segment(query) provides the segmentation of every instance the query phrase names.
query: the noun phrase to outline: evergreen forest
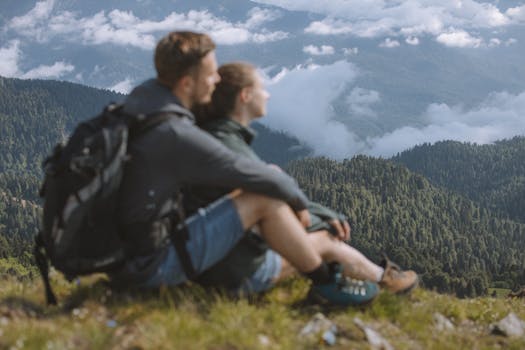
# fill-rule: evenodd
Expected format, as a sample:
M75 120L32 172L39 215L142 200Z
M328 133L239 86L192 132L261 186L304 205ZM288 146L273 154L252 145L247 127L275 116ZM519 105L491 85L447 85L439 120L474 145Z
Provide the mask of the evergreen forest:
M421 274L424 287L461 296L486 295L489 287L514 288L525 284L525 156L525 138L519 137L484 146L451 142L421 145L388 160L362 156L339 162L324 158L302 158L310 152L293 138L260 125L255 127L259 134L254 148L268 161L285 167L298 181L309 197L348 215L352 226L352 244L376 262L384 253L402 266L414 269ZM32 238L38 229L41 204L38 193L42 177L41 163L57 142L63 142L78 122L96 114L110 101L121 101L125 96L111 92L64 82L0 78L0 259L5 267L5 261L14 261L23 266L30 266ZM2 273L18 274L16 268L2 268Z

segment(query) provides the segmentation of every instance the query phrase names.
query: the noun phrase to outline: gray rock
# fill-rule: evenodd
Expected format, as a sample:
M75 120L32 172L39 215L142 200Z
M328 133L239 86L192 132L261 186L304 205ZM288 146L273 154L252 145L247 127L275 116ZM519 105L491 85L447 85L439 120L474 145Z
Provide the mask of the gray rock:
M433 314L433 318L436 326L437 331L447 331L454 330L454 324L447 318L443 315L437 312Z
M357 326L363 330L370 345L372 349L377 350L393 350L393 347L389 344L387 340L385 339L377 332L370 327L366 325L357 317L355 317L354 322Z
M316 313L312 318L303 328L298 335L301 337L306 337L313 338L316 340L320 340L328 345L335 345L336 341L337 330L337 326L331 321L327 318L321 313Z
M504 318L492 326L492 333L509 337L521 337L525 335L525 321L521 320L515 313L511 312Z
M263 334L258 334L258 340L260 344L264 347L268 347L271 346L271 341L269 337Z

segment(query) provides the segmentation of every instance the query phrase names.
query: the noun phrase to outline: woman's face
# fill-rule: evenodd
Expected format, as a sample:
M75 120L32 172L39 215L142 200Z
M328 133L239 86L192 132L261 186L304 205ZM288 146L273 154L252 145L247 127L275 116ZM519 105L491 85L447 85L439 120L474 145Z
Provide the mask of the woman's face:
M248 93L250 97L247 101L248 110L253 118L258 118L264 116L266 113L266 105L268 100L270 96L269 92L265 88L262 79L258 73L254 71L254 84L251 86L246 88Z

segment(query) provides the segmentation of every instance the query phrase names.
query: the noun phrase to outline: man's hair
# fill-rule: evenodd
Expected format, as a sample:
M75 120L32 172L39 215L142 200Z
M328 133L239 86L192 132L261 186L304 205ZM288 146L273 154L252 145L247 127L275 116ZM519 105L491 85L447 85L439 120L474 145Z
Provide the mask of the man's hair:
M199 65L203 57L216 48L215 44L211 38L205 34L186 31L176 31L168 34L158 42L155 52L154 61L158 79L163 83L171 87L184 76L191 74Z
M249 87L255 85L255 74L256 70L255 66L245 62L233 62L219 66L218 73L221 79L215 87L212 97L211 102L205 105L196 106L193 110L197 118L198 124L203 124L208 121L215 119L227 117L232 112L235 107L236 100L238 95L243 88Z

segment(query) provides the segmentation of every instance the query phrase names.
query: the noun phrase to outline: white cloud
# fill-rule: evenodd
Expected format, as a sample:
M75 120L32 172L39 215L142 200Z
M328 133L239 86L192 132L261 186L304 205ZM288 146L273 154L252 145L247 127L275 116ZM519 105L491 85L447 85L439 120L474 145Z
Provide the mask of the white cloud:
M74 66L62 61L56 62L52 65L41 65L26 72L25 73L20 70L19 66L22 55L22 51L20 49L20 40L12 40L5 46L0 48L0 75L6 77L26 79L49 79L58 78L74 70Z
M399 47L400 45L399 41L390 39L391 38L386 38L384 41L379 44L380 47L387 48L392 48Z
M262 9L258 7L253 7L248 13L248 17L249 17L245 23L245 27L250 29L257 28L264 24L268 22L274 21L282 16L282 13L279 11L271 9Z
M18 40L12 40L5 46L0 48L0 75L6 77L15 77L20 74L18 65L21 54L19 47L20 43Z
M410 45L415 45L413 46L419 45L419 39L416 37L414 37L410 36L405 39L405 42Z
M272 97L269 102L269 108L268 117L264 118L262 122L275 129L284 130L295 136L314 149L317 155L328 155L338 158L349 156L351 151L355 151L357 144L356 136L351 133L343 123L335 120L335 115L332 104L344 91L346 87L354 81L357 75L357 70L351 62L339 61L330 65L320 66L313 65L307 66L299 66L290 70L284 69L270 80L268 87ZM316 88L304 88L308 86Z
M347 22L331 18L328 18L321 21L315 21L309 24L309 26L303 30L307 33L322 35L328 35L349 34L353 32L353 29L351 24Z
M354 87L346 99L350 112L360 116L375 117L376 113L372 109L370 106L377 103L381 101L379 92L372 90Z
M456 31L452 31L448 33L443 33L437 36L436 40L440 43L450 47L472 48L476 48L482 46L483 40L479 38L472 37L469 33L461 30Z
M323 55L331 55L335 53L335 51L334 47L327 45L316 46L312 45L308 45L308 46L303 47L303 52L312 55L316 56Z
M503 92L491 94L486 101L476 108L465 112L459 107L450 107L445 104L432 104L428 108L425 116L429 124L423 128L403 127L376 138L367 138L366 143L368 147L366 153L376 156L390 156L419 144L426 142L432 143L444 140L451 140L483 144L492 143L499 140L519 135L525 135L525 92L515 95Z
M343 54L348 56L357 55L359 53L359 49L356 47L352 47L354 48L343 48L342 50Z
M517 43L517 40L515 38L512 38L508 39L505 43L506 46L509 46Z
M54 7L55 0L45 0L36 3L32 10L23 15L15 17L10 20L8 25L11 29L15 30L24 35L29 36L33 36L38 41L42 41L46 33L39 30L40 26L46 21L48 20Z
M450 28L457 28L457 32L472 32L479 29L494 28L525 23L525 5L511 8L503 12L494 4L471 0L429 0L425 1L411 0L390 1L378 0L353 1L343 0L321 0L317 1L303 0L251 0L254 2L281 7L293 11L305 11L324 16L324 19L312 21L305 29L306 33L322 35L336 35L347 34L365 38L390 37L400 36L413 37L428 35L437 37L443 34L449 35ZM413 45L416 40L410 39Z
M288 38L289 34L283 31L274 31L276 32L272 32L254 33L252 36L252 41L259 44L268 42L272 42L282 40Z
M500 39L496 38L491 38L488 44L489 47L495 47L500 46L502 42L501 41Z
M53 12L54 0L46 0L38 2L32 10L22 16L13 18L7 25L6 29L38 41L47 41L53 38L76 42L80 40L84 43L96 45L109 43L119 45L128 45L148 50L153 48L156 42L156 34L176 30L191 30L209 33L216 40L218 44L231 45L250 42L259 43L281 40L288 37L288 33L281 31L270 31L264 28L259 29L264 23L274 20L280 16L280 12L276 10L254 8L248 12L248 19L244 22L234 23L216 16L205 10L201 11L190 10L186 13L171 12L164 19L157 21L138 18L131 11L113 10L108 13L101 11L90 17L80 17L75 13L68 11Z
M126 80L121 81L110 87L107 89L123 94L128 94L132 89L134 85L134 81L129 78L124 79Z
M525 5L521 5L521 6L510 8L506 11L506 15L511 18L516 22L525 22Z
M75 67L72 65L62 61L53 63L53 65L41 65L36 68L32 69L25 73L20 76L20 78L25 79L53 79L58 78L70 72L74 71Z

